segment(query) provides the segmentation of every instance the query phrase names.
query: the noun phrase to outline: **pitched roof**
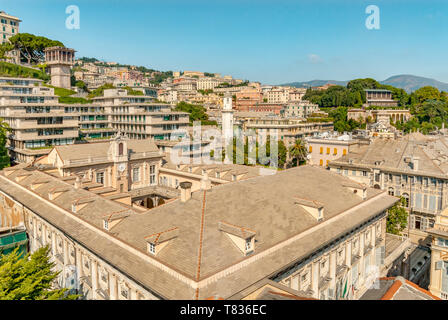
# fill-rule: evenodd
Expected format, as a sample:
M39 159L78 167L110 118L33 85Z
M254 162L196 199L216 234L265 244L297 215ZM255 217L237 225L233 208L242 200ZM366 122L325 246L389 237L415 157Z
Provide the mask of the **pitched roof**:
M424 136L418 133L413 133L397 139L376 139L369 145L362 145L355 147L347 154L336 160L330 162L330 167L336 167L340 165L346 165L366 167L367 168L376 167L388 170L415 173L419 173L423 175L444 176L448 173L448 137L442 136ZM420 160L418 170L414 171L407 160L417 156Z
M374 287L366 291L366 292L361 298L360 300L442 300L435 296L428 291L420 287L416 284L400 276L396 277L384 277L379 279L376 288L374 283Z
M107 141L103 142L95 142L82 144L78 144L59 146L55 146L54 148L60 157L62 161L71 160L78 160L92 158L107 158L108 151L110 146L111 141ZM129 154L138 153L150 152L155 153L159 151L158 147L156 145L152 139L145 139L141 140L128 140L127 145L129 150Z
M160 296L171 299L193 299L196 293L200 300L216 294L226 298L257 282L282 270L290 264L300 261L316 250L373 217L381 214L398 200L378 189L367 189L367 200L363 200L341 185L349 179L323 169L309 166L303 166L286 170L273 175L259 177L234 183L217 186L206 192L194 192L191 199L186 202L176 200L143 213L133 212L113 228L113 233L103 231L103 220L105 215L126 209L127 207L83 189L76 189L68 183L32 168L28 171L33 173L19 182L15 181L14 177L27 170L21 169L6 176L0 174L0 189L81 243L93 252ZM254 254L244 257L226 235L219 231L218 224L222 221L258 232ZM169 230L176 226L181 230L171 244L154 257L147 252L147 235L165 237L163 230ZM326 221L320 223L308 216L303 209L293 203L296 196L321 202L326 208ZM71 204L75 199L93 196L94 201L87 204L75 214L71 213ZM48 190L67 185L71 189L58 197L53 201L48 200ZM46 175L51 179L50 183L40 186L31 192L28 185ZM199 292L189 284L197 281L196 276L199 266L201 271L199 280L201 284ZM91 228L81 223L79 219L95 227ZM200 235L202 248L198 251ZM120 240L112 242L111 237Z

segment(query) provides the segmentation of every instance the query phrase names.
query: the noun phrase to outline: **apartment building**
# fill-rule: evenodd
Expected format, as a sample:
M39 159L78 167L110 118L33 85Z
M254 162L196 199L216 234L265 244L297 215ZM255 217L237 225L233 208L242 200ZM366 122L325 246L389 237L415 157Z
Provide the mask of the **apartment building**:
M86 140L105 139L111 138L117 131L117 129L113 128L109 120L109 115L108 115L105 107L103 106L92 104L87 105L83 104L79 105L73 104L75 105L65 105L64 108L65 112L71 114L77 114L78 118L79 137Z
M319 111L319 106L308 101L290 101L284 105L284 109L282 110L282 114L286 117L298 117L305 118Z
M142 212L87 189L31 166L5 168L0 174L0 220L4 225L12 221L26 228L29 238L29 248L33 252L45 244L51 247L51 260L60 273L57 282L59 287L66 287L88 299L117 300L166 299L206 299L212 297L227 299L257 299L265 286L271 284L299 297L326 299L359 299L371 284L369 280L384 263L386 211L398 200L383 191L359 185L344 177L313 166L302 166L269 175L222 185L210 191L207 183L197 192L191 192L191 182L180 183L181 197L161 206Z
M104 91L104 96L93 98L95 103L103 107L108 117L110 127L125 133L132 139L142 139L153 138L157 140L170 139L173 131L178 130L185 130L189 124L189 114L184 112L178 112L172 111L170 105L162 103L158 103L154 102L154 98L149 96L136 96L128 95L127 90L123 89L108 89Z
M0 32L0 36L2 43L6 43L10 37L11 37L19 33L19 27L21 20L17 17L10 15L3 11L0 11L0 23L1 27Z
M301 119L286 118L275 116L269 117L252 117L244 119L242 123L242 130L254 130L257 134L268 135L278 134L278 139L283 141L287 147L293 145L296 140L311 136L320 133L333 130L333 122L321 123L312 123L305 122Z
M204 78L199 78L197 81L197 90L212 90L223 82L223 81L217 78L213 77L202 77Z
M17 17L10 15L3 11L0 11L0 40L2 44L8 42L9 38L19 33L19 27L21 20ZM15 50L7 54L15 64L20 62L19 52Z
M14 162L28 162L49 152L52 146L59 145L73 144L78 136L78 113L66 112L63 105L58 103L58 97L54 95L54 89L42 85L42 81L37 79L11 78L2 77L0 80L0 115L11 128L7 145L10 156Z
M366 89L364 90L366 97L366 105L369 106L380 106L393 107L398 106L398 101L392 99L392 93L390 90L380 89Z
M327 167L330 162L350 153L351 150L361 144L369 144L369 140L361 140L352 138L352 136L347 134L336 136L326 133L308 138L306 138L306 145L308 150L309 160L309 164L323 166Z
M289 90L290 89L281 87L279 88L273 88L264 92L264 98L266 99L268 103L287 103L290 99L289 94Z
M329 169L361 183L386 191L391 195L404 198L410 214L408 228L405 232L415 244L428 245L431 241L427 230L433 228L437 217L448 206L448 181L447 177L448 143L447 136L425 136L419 133L414 133L395 139L377 138L369 145L360 145L354 148L346 155L329 163Z
M448 216L446 208L437 216L436 215L434 227L427 230L431 237L431 255L430 278L430 282L429 289L432 294L444 300L448 300Z

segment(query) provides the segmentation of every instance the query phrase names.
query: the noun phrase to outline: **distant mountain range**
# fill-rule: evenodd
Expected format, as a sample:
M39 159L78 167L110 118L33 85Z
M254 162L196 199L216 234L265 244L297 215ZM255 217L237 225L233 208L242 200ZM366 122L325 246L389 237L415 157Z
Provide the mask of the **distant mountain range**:
M441 91L448 91L448 83L441 82L434 79L411 75L394 75L385 80L379 82L382 84L386 84L403 89L409 93L418 89L425 86L432 86L437 88ZM310 87L321 86L330 83L338 85L346 86L349 81L325 80L311 80L313 81L299 82L294 82L285 84L281 84L284 86L303 87Z

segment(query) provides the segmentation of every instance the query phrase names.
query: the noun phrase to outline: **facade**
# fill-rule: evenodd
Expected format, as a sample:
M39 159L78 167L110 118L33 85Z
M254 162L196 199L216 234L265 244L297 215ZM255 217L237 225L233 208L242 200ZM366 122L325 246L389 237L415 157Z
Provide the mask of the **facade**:
M402 122L406 122L412 117L409 110L399 109L388 109L378 110L356 109L349 109L347 113L347 118L348 120L352 119L358 121L365 122L369 116L373 122L377 122L380 118L381 119L385 117L389 117L390 122L396 122L398 121Z
M291 146L296 140L312 136L319 133L333 130L333 122L321 123L303 122L303 119L297 118L284 118L276 116L272 116L270 117L249 117L244 119L241 124L243 131L253 130L258 134L272 135L277 134L279 140L283 141L287 147Z
M366 105L369 106L377 106L394 107L398 105L398 102L392 99L392 93L390 90L380 89L366 89L364 90L366 97Z
M348 154L353 148L358 146L361 144L369 144L369 141L362 141L358 139L353 139L352 136L347 135L335 136L330 136L327 134L323 134L319 136L306 138L306 144L308 151L309 159L309 163L313 165L325 166L326 167L328 166L329 162L337 159L344 155Z
M186 130L189 124L189 118L188 113L171 111L170 105L154 102L154 98L149 96L136 96L128 95L126 89L106 89L102 97L93 98L95 103L104 108L110 127L125 133L132 139L142 139L153 138L159 140L169 140L173 131L180 130Z
M197 81L197 90L212 90L223 82L224 81L222 81L215 77L202 77L204 78L199 78Z
M8 42L9 38L19 33L20 22L23 22L19 18L8 14L4 11L0 11L0 40L2 44ZM7 55L11 58L12 62L17 64L20 63L20 58L18 50L14 50Z
M85 299L206 299L217 296L224 299L254 297L247 289L263 281L273 281L288 292L320 299L359 299L369 287L369 279L382 264L384 257L384 239L386 210L398 200L385 192L355 184L348 179L322 169L304 166L283 171L273 175L254 178L216 187L210 192L206 183L201 191L191 192L191 183L180 183L181 197L145 212L139 213L125 204L110 199L31 166L7 168L0 173L0 208L1 222L15 217L27 229L31 252L46 244L51 246L51 258L60 274L58 281L59 286L68 287L82 294Z
M329 163L330 170L341 174L361 183L386 191L391 195L405 198L407 208L410 212L409 228L406 232L414 244L428 245L431 241L426 230L433 228L437 217L446 207L448 203L447 191L448 181L446 174L447 167L446 160L448 153L446 136L424 136L418 133L413 133L401 138L393 139L377 138L369 145L362 145L352 150L349 154Z
M297 117L306 118L319 111L319 108L317 104L310 103L309 101L303 101L299 100L301 101L291 101L286 104L285 103L284 110L282 110L282 114L286 117Z
M427 231L431 236L431 249L430 284L429 289L432 294L444 300L448 300L448 218L447 209L445 208L436 218L435 226Z
M78 114L71 112L66 112L64 105L58 103L58 97L54 95L54 89L49 87L43 86L41 80L34 79L14 78L0 78L0 116L8 123L11 128L8 138L7 147L8 147L10 156L14 162L28 162L49 152L51 147L55 145L60 145L73 144L78 136Z

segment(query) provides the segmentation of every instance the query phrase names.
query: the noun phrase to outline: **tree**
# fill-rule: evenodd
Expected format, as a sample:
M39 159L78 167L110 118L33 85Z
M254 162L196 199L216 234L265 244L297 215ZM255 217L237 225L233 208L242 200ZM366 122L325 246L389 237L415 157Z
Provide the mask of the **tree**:
M2 118L0 118L0 170L6 167L10 167L10 159L6 146L7 139L7 135L10 130L8 123L4 122Z
M284 168L286 164L287 156L287 151L288 151L283 141L279 139L278 144L278 167Z
M36 64L42 62L44 59L44 52L45 48L50 47L57 46L64 47L64 44L59 41L48 39L48 38L27 33L19 33L9 39L9 43L2 45L8 52L16 48L19 52L21 61L27 62L29 64L34 63ZM0 52L3 50L1 48Z
M60 273L51 271L55 264L49 261L49 249L47 246L39 249L32 254L28 254L23 258L17 249L8 254L0 256L0 300L75 300L79 295L71 295L67 294L68 289L53 289L54 282Z
M289 152L291 157L296 160L297 167L299 164L300 166L300 162L306 161L307 157L307 150L305 145L302 139L297 139L294 144L294 145L290 147Z
M408 213L404 207L405 205L405 200L402 196L398 202L388 210L388 215L386 225L386 232L389 233L401 236L401 233L407 226Z

